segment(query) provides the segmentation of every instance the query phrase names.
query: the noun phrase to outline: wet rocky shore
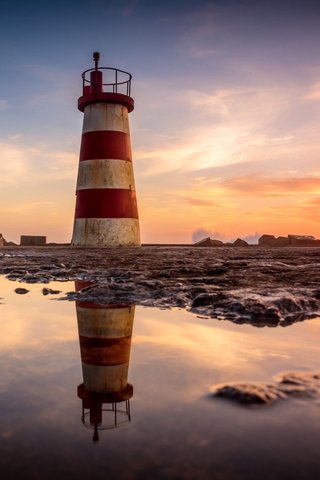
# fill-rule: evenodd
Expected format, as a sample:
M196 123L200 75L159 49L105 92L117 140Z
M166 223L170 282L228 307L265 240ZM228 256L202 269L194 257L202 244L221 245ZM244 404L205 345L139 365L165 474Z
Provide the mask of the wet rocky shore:
M286 326L298 321L320 316L320 248L265 248L256 246L233 248L229 247L205 248L162 246L147 246L139 248L88 248L55 246L51 247L1 247L0 252L0 273L15 282L38 283L49 283L53 281L77 281L74 291L68 293L66 299L73 300L78 299L103 303L126 303L167 308L174 307L185 308L199 315L262 327ZM20 287L16 283L13 288Z

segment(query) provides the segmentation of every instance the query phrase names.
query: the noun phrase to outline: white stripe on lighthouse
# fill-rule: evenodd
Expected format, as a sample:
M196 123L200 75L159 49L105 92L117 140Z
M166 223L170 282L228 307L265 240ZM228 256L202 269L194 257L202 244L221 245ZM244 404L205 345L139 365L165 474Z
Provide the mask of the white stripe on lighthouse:
M134 218L75 218L73 238L72 243L75 245L86 245L90 238L90 245L95 246L103 245L110 246L133 246L140 245L140 237L139 220Z
M86 133L92 131L107 130L124 132L129 134L128 111L126 107L120 104L106 103L94 103L86 106L84 110L83 129L82 133Z
M114 188L135 190L133 167L131 162L124 160L96 159L91 160L86 160L79 163L77 186L77 190L97 188Z
M108 392L121 392L127 385L129 362L125 363L125 364L109 366L99 366L82 363L82 368L84 384L86 389L93 392L99 392L103 393Z
M109 309L96 308L98 309L81 307L77 304L77 312L78 326L80 335L91 338L99 337L100 338L120 338L130 336L132 335L133 322L135 309L135 306L116 308L107 308Z

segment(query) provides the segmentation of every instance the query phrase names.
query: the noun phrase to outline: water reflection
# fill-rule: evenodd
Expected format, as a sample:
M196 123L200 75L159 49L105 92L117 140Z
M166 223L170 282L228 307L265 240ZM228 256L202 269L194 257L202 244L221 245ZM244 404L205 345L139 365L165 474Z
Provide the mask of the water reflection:
M77 395L82 401L82 421L84 425L94 430L93 441L99 441L99 431L119 427L129 423L131 419L130 406L130 400L133 395L133 387L128 381L128 374L131 344L135 307L131 305L99 304L91 302L84 302L76 301L76 308L82 366L83 382L77 389ZM78 291L89 284L82 282L76 282L75 288Z

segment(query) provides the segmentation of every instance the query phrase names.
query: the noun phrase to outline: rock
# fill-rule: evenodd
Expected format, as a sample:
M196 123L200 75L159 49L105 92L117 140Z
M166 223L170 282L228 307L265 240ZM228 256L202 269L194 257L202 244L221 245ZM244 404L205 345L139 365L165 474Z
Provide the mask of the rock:
M20 294L26 294L30 291L28 289L24 288L16 288L15 291L15 293Z
M227 384L213 389L213 394L218 397L222 397L230 399L242 404L248 405L261 404L270 404L277 400L281 399L286 397L285 393L282 392L272 385L265 385L243 384Z
M275 242L275 236L273 235L263 234L258 240L258 245L267 246L274 246Z
M10 244L12 244L12 242L7 242L3 236L1 232L0 235L0 247L6 246Z
M260 237L258 242L260 246L279 247L292 246L307 247L311 246L316 247L320 247L320 240L315 239L313 236L307 235L289 235L286 237L281 236L276 238L274 235L269 235L265 234Z
M209 247L224 246L224 244L222 241L218 240L212 239L209 237L206 238L201 240L195 243L193 246L200 247Z
M223 292L220 292L216 293L201 293L194 298L192 302L192 308L196 308L196 307L213 305L217 306L226 300L227 300L227 296L222 293Z
M1 232L0 234L0 247L9 246L15 246L17 245L13 242L9 241L9 242L5 240L5 239L2 234Z
M277 384L269 385L243 384L229 384L213 386L211 391L215 397L223 397L235 401L239 403L248 405L261 404L270 404L280 399L286 399L290 397L317 398L320 396L320 372L292 372L283 374L277 377Z
M50 295L48 294L54 295L59 294L62 292L59 290L55 290L48 288L43 288L42 290L42 294L45 295Z
M288 237L281 237L281 236L277 238L273 235L269 235L265 234L259 238L258 243L259 245L264 246L279 247L288 246L290 245L290 241Z
M315 239L313 236L303 235L288 235L288 238L290 242L290 245L295 246L303 247L314 246L320 246L320 240Z
M237 241L236 239L232 244L232 246L239 247L248 247L249 245L245 240L238 238L237 237Z

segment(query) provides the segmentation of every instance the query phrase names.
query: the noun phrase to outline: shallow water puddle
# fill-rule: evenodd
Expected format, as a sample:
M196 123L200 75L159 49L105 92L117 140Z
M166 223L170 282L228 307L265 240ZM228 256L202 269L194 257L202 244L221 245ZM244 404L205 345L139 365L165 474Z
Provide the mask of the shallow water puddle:
M284 371L320 371L320 319L309 320L286 327L260 328L197 317L181 309L163 310L122 305L98 305L88 302L73 302L58 300L67 292L75 289L75 283L23 284L0 278L0 472L3 478L85 478L89 475L99 479L110 475L116 479L202 479L211 478L258 479L263 471L263 478L315 478L320 471L318 448L320 437L320 406L318 398L297 398L280 401L273 406L245 407L209 396L210 387L215 384L229 382L273 382L275 376ZM42 288L62 291L61 295L43 294ZM15 288L27 288L29 293L15 294Z

